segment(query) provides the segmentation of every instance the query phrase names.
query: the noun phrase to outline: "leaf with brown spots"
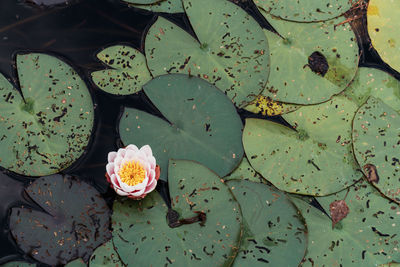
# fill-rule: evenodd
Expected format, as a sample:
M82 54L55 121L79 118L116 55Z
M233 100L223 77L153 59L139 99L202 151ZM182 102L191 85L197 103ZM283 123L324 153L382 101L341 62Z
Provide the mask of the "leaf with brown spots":
M334 228L336 223L337 223L343 219L347 216L349 212L349 208L346 203L345 200L339 200L331 203L329 207L332 221L332 228Z

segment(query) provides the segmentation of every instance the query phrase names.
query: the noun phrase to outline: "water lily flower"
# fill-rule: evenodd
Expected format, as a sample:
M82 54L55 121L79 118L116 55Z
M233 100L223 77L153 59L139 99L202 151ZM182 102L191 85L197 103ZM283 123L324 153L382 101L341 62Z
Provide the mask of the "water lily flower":
M133 199L142 199L149 193L155 189L160 174L160 170L152 153L152 151L149 145L145 145L139 149L137 146L131 144L125 148L121 148L116 152L109 152L108 157L108 164L105 166L107 171L106 176L107 180L112 188L116 191L116 193L122 196L126 196Z

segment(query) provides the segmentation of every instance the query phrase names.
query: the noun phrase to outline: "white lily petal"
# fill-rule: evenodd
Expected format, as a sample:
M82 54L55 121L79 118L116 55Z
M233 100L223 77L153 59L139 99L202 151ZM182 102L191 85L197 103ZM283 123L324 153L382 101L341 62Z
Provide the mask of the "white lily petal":
M111 162L107 164L106 167L107 174L111 177L112 174L114 174L114 168L115 166L113 162Z
M108 158L108 162L114 162L115 159L117 155L117 152L113 151L111 152L109 152L107 158Z
M124 196L128 196L129 194L119 189L115 189L116 193L119 195Z
M139 150L137 146L132 144L128 145L126 148L126 150L130 150L136 152Z
M152 151L149 145L145 145L141 147L140 150L142 152L144 152L147 157L153 156Z

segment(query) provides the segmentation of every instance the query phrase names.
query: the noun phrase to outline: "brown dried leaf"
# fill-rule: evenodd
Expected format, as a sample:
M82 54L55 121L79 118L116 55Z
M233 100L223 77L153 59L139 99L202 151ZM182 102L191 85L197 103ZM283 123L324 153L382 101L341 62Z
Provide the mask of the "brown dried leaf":
M346 217L349 212L349 209L345 201L346 200L338 200L340 201L335 201L330 204L330 211L332 222L332 227L333 229L336 223L337 223Z

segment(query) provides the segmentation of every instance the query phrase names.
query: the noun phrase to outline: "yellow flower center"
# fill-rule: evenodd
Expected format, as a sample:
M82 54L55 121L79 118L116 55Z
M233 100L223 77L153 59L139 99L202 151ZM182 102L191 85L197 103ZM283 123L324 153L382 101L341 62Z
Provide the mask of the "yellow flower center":
M145 170L142 165L138 162L134 161L130 161L123 164L121 168L118 173L120 177L122 182L130 186L133 186L142 183L145 178L145 174L146 174Z

